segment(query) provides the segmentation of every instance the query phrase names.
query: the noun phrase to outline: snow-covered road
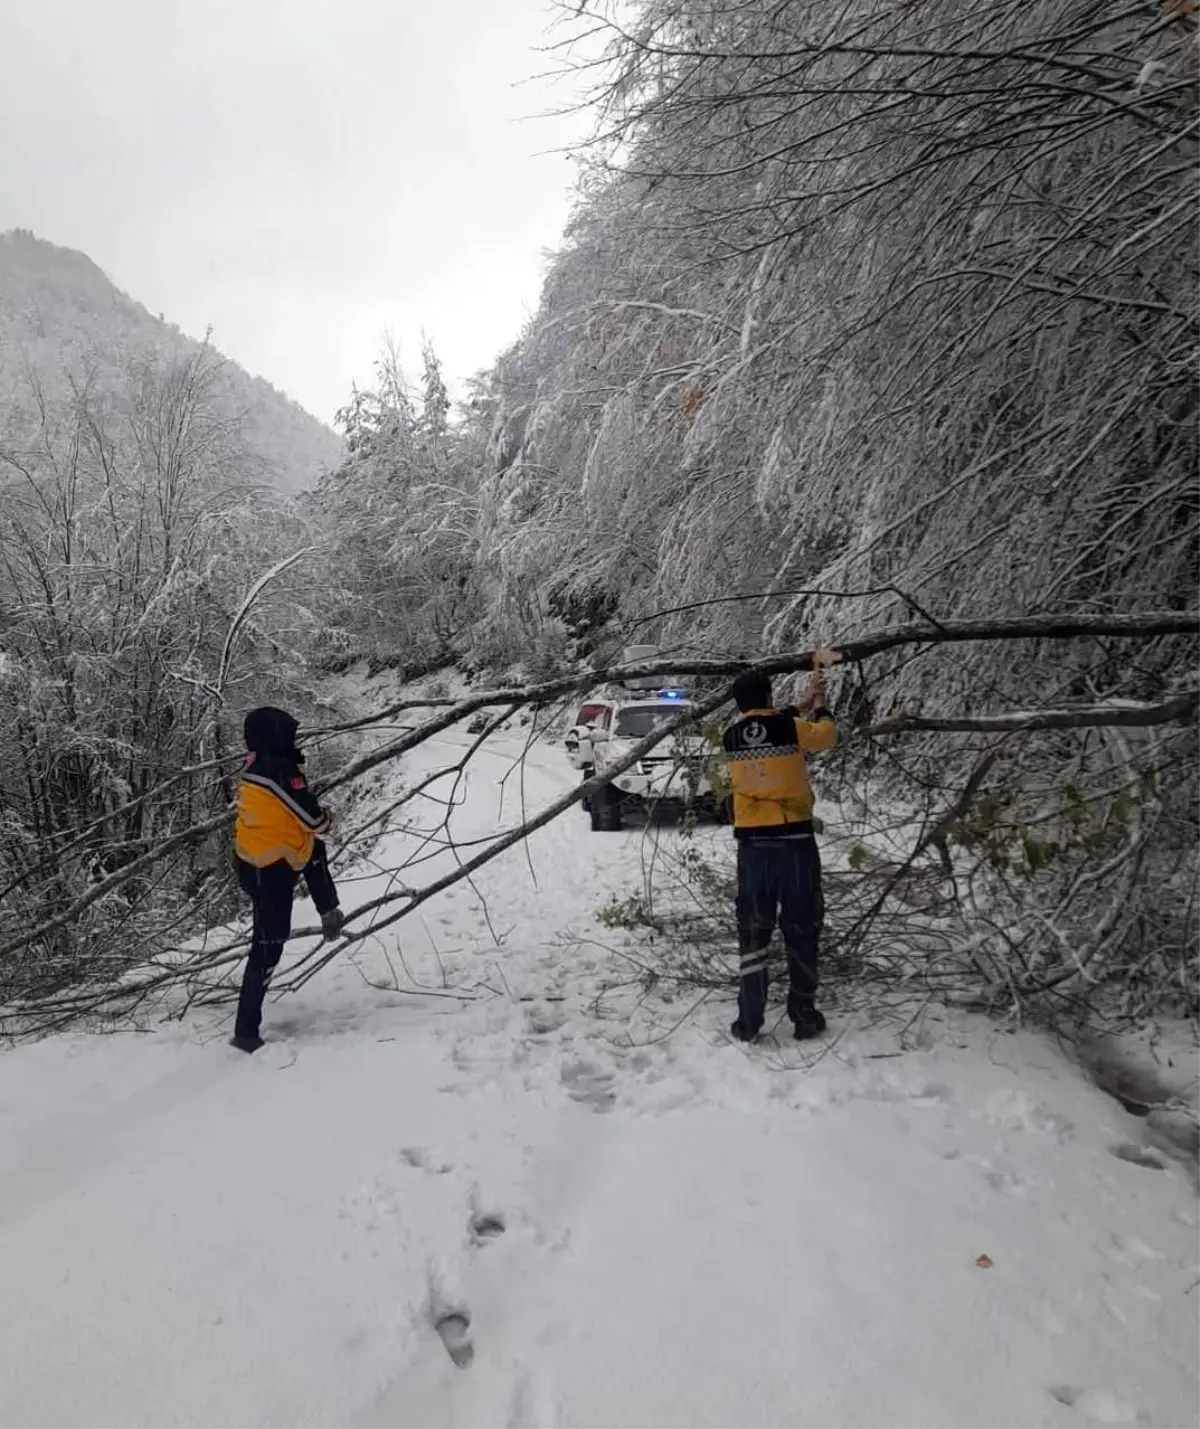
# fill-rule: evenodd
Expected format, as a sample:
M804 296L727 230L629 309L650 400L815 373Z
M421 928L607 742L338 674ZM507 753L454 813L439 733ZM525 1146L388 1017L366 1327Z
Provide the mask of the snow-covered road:
M568 930L588 936L599 903L636 887L648 843L642 830L594 837L577 811L424 906L357 963L342 963L266 1014L267 1048L250 1060L226 1047L226 1013L142 1033L66 1036L0 1054L0 1423L7 1425L1188 1425L1197 1423L1197 1202L1181 1167L1136 1165L1113 1152L1138 1135L1137 1124L1039 1040L952 1016L928 1021L924 1049L904 1052L890 1033L849 1031L822 1054L789 1046L742 1049L727 1038L730 1007L713 1000L661 1041L632 1046L620 996L597 1003L603 983L624 973L598 946L563 941ZM572 778L558 748L538 745L516 775L517 734L498 738L471 770L453 828L459 841L483 837L560 792ZM423 984L483 985L472 1003L378 990L389 960ZM433 1325L453 1312L469 1323L456 1365ZM381 892L388 875L370 871L342 888L347 906ZM379 866L395 866L415 836L395 833L377 851ZM445 747L423 747L405 775L444 761ZM422 869L422 883L455 856L442 850Z

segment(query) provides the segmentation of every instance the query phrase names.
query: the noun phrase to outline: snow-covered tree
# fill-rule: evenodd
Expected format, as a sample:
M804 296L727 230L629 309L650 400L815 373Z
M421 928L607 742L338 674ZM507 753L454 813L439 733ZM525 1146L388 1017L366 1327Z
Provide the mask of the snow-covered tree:
M58 912L91 883L174 838L228 804L238 749L237 714L263 695L282 699L300 676L302 663L286 646L290 636L303 646L304 605L287 600L264 625L260 620L279 591L270 591L230 642L230 626L242 592L298 530L285 501L262 490L242 426L227 415L219 396L222 361L205 345L170 361L143 360L127 368L124 388L77 374L69 402L53 402L34 375L0 427L0 800L6 813L0 833L0 938ZM98 974L115 958L123 964L153 950L164 932L190 917L191 895L227 862L222 852L195 840L152 877L134 882L16 965L0 967L0 988Z
M437 355L429 342L425 343L420 399L412 397L396 347L389 343L376 366L376 389L356 392L339 417L351 455L322 485L321 507L330 543L329 629L326 654L334 658L361 655L414 668L446 661L462 651L462 635L474 611L473 581L477 534L478 454L469 432L449 421L450 402Z

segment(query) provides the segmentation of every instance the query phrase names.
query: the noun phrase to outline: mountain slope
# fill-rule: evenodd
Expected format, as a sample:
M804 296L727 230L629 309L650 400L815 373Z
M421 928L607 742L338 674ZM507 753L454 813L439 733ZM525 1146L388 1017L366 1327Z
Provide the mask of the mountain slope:
M195 350L199 343L119 290L86 255L42 240L24 229L0 234L0 402L8 408L27 382L30 368L51 399L69 393L69 376L89 375L102 389L116 388L127 366ZM242 417L245 444L273 486L294 491L312 486L323 470L337 466L344 450L337 435L264 379L252 376L234 362L226 361L218 378L219 402L228 417Z

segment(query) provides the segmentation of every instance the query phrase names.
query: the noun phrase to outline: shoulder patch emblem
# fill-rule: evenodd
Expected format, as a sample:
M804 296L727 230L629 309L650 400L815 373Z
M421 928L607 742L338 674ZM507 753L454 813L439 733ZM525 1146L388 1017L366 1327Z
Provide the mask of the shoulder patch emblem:
M306 786L303 776L295 776L289 779L289 784L292 789L303 790Z

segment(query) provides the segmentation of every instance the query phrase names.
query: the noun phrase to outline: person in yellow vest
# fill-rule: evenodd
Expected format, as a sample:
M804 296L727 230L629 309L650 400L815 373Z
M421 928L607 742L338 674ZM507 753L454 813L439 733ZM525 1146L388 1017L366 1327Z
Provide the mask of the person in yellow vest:
M781 930L790 978L786 1008L797 1039L816 1037L826 1029L825 1017L816 1007L819 941L824 912L820 860L812 824L813 796L807 773L806 756L835 747L838 729L826 705L825 667L837 661L837 651L818 650L806 692L797 706L775 709L770 677L749 671L736 679L731 690L740 714L722 736L732 792L734 836L737 842L736 913L740 953L738 1015L731 1028L734 1038L749 1042L759 1034L765 1017L768 986L768 948L776 923Z
M253 904L253 932L239 998L232 1045L249 1054L263 1046L260 1030L264 997L290 931L293 899L298 878L302 873L321 920L324 937L336 937L344 922L321 835L329 830L331 820L307 785L302 769L304 757L296 746L297 721L285 711L270 706L253 709L245 718L244 735L248 753L239 780L235 834L235 865L240 882Z

